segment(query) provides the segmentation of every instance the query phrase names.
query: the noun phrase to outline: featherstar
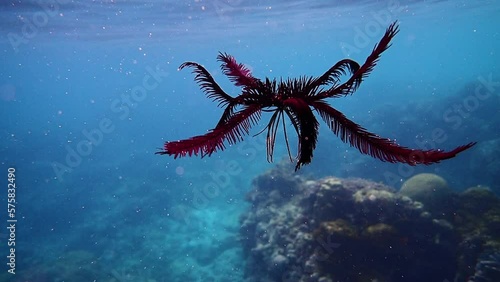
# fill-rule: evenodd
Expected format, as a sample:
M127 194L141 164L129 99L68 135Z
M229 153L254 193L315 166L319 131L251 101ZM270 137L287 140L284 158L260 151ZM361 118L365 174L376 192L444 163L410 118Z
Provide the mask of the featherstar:
M317 141L319 124L313 112L315 110L332 131L345 142L356 148L361 152L383 161L405 163L411 165L422 164L427 165L455 157L459 153L473 146L475 142L460 146L450 151L443 151L438 149L426 150L411 149L400 145L389 139L379 137L347 118L344 114L330 106L324 99L342 97L353 94L377 64L381 54L391 46L390 42L399 31L397 23L393 22L387 29L382 38L362 65L350 59L342 59L319 77L303 77L278 81L267 78L263 81L252 76L251 71L242 64L237 63L233 57L225 53L219 53L217 58L221 63L222 72L237 86L243 87L241 94L235 97L228 95L215 81L210 73L200 64L193 62L185 62L178 69L192 68L196 81L207 96L225 109L217 125L206 134L179 141L166 142L162 151L155 153L172 155L176 157L196 155L206 156L225 148L225 143L234 144L243 140L243 135L248 134L252 125L258 122L263 111L273 112L267 127L267 160L272 161L276 134L281 122L283 126L286 144L290 156L288 140L285 124L285 117L289 118L298 136L298 154L295 170L311 162ZM341 75L350 75L349 79L341 84Z

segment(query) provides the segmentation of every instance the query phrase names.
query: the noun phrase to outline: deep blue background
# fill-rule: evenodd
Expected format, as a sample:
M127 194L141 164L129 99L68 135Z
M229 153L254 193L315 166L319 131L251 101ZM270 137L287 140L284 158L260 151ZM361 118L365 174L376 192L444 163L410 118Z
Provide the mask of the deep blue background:
M499 1L355 1L186 1L50 1L51 5L19 0L2 2L0 26L0 178L6 188L7 167L16 167L18 208L17 209L18 275L47 271L46 281L65 275L47 270L64 262L70 277L72 267L83 262L67 262L67 256L89 258L106 266L95 271L122 281L150 278L160 281L210 281L207 277L220 281L239 281L243 279L240 248L236 239L239 214L245 210L244 196L254 177L272 166L266 162L264 136L247 137L246 141L205 159L195 158L176 159L153 154L164 142L198 135L215 126L222 111L200 91L189 70L176 71L183 61L194 61L204 65L228 93L236 96L239 92L221 73L216 58L219 51L228 53L249 67L256 77L292 77L321 74L337 61L347 56L362 63L391 21L399 20L401 30L373 72L353 96L331 101L332 105L369 129L409 147L421 147L423 140L432 146L448 149L472 141L487 141L499 138L497 127L489 128L490 135L480 135L475 127L454 129L451 122L445 122L446 142L432 142L432 131L437 125L425 116L404 115L405 107L441 103L436 112L448 107L441 104L471 83L478 83L481 77L499 81ZM456 190L492 182L491 175L465 175L471 155L429 167L410 169L369 160L338 140L322 123L316 156L306 173L316 175L360 176L388 182L387 173L397 177L390 185L399 188L401 181L420 171L441 172ZM154 71L158 76L152 87L139 97L132 97ZM286 156L283 137L278 137L275 161ZM2 188L0 206L1 224L5 225L6 189ZM6 228L1 228L1 258L6 254ZM422 126L418 128L393 126L402 122ZM262 129L269 115L264 115L254 134ZM472 109L468 117L481 116L481 110ZM125 103L122 97L131 97L132 104ZM480 100L482 107L493 100ZM292 151L297 142L291 137Z

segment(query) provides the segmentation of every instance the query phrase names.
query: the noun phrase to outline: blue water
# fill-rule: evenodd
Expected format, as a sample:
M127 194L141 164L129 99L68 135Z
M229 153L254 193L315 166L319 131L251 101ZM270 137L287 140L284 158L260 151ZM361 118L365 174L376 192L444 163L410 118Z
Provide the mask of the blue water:
M246 136L245 141L207 158L174 158L154 154L165 142L199 135L214 127L222 111L200 91L189 70L176 71L181 62L194 61L204 65L228 93L237 96L239 89L221 74L216 57L219 51L228 53L249 67L255 77L297 77L303 75L319 76L339 60L346 57L363 62L390 23L398 19L401 30L372 73L353 96L332 101L332 105L369 129L409 147L425 144L446 149L473 141L485 142L500 139L498 105L493 105L492 116L485 118L483 110L469 110L467 118L482 121L454 128L452 122L443 122L448 137L445 142L432 142L432 129L437 126L426 116L404 115L407 106L442 104L468 84L483 78L500 81L499 1L205 1L49 1L51 6L37 1L9 0L0 3L0 126L1 226L7 225L7 168L16 168L16 274L0 276L5 281L176 281L243 281L244 263L238 237L239 215L248 208L243 196L251 189L251 180L272 167L266 160L264 136ZM399 188L400 182L418 172L441 172L457 191L473 185L493 185L498 167L467 173L474 151L439 165L404 170L400 166L369 159L340 141L322 124L315 159L302 170L308 174L366 177ZM7 273L8 232L1 227L1 273ZM287 156L282 137L277 139L275 162ZM264 115L252 135L263 129L268 115ZM294 155L297 141L290 141ZM491 104L481 99L481 106Z

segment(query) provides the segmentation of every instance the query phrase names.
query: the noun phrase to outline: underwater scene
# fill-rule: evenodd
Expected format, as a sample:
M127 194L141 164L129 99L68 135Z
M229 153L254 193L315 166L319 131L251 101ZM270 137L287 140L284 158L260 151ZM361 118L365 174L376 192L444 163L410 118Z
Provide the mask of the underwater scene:
M500 1L445 1L391 0L373 1L124 0L7 0L0 2L0 281L59 282L97 281L102 282L275 282L500 282Z

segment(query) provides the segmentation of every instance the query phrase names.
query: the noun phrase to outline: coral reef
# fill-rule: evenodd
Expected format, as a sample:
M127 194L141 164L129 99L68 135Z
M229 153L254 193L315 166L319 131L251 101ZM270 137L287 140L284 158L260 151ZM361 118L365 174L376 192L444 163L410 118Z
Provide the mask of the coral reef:
M459 194L455 202L455 212L453 218L450 219L458 232L461 236L461 242L459 248L459 257L458 262L460 271L457 275L461 281L465 281L466 277L470 277L474 274L475 280L470 281L498 281L497 279L487 280L483 280L485 269L480 267L486 256L500 251L500 200L492 191L485 187L478 186L470 188Z
M491 282L500 281L500 253L492 253L494 254L483 255L480 260L477 264L475 270L475 274L467 282Z
M250 281L422 281L442 281L447 278L453 277L456 271L455 254L459 242L458 237L449 223L431 217L421 204L399 194L387 186L361 179L342 179L329 177L314 181L291 175L281 166L257 178L254 182L254 189L250 193L248 199L252 204L251 210L242 217L241 232L245 254L248 259L246 274Z
M444 180L436 175L421 175L407 183L416 186L408 189L428 193L435 190L431 184L440 186L437 198L445 199L449 209L454 209L453 213L437 213L428 209L435 200L436 193L419 198L419 193L406 193L420 200L414 200L382 184L358 178L343 179L334 177L327 177L317 180L310 180L294 174L284 163L256 178L246 200L251 203L251 209L241 217L241 237L247 262L245 272L248 281L341 281L345 282L378 281L396 282L403 281L467 281L467 277L473 277L476 265L484 261L484 254L500 250L500 200L488 190L483 188L472 188L460 194L452 192Z

